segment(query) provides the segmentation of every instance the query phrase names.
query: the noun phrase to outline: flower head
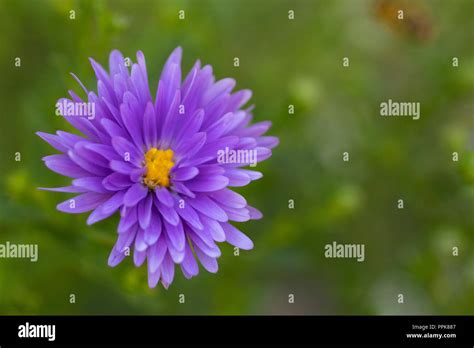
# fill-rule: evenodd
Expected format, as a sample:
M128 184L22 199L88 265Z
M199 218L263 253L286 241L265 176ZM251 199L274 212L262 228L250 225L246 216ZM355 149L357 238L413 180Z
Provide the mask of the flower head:
M53 171L73 179L70 186L45 189L53 191L76 193L75 197L59 204L58 210L69 213L91 212L87 220L89 225L119 212L118 238L108 260L109 266L117 266L133 249L133 260L137 267L147 261L149 287L155 287L159 280L167 288L174 279L175 265L179 265L186 279L197 275L199 270L196 257L207 271L216 272L218 268L216 259L222 254L216 242L226 242L245 250L253 248L253 242L229 222L259 219L262 215L258 210L248 205L245 198L229 188L243 186L263 176L260 172L241 168L254 163L248 159L253 156L257 163L271 157L271 149L279 143L277 138L263 135L271 126L270 121L251 124L251 108L242 109L252 95L248 89L232 93L236 81L229 78L215 81L210 65L202 67L198 60L182 82L180 66L182 51L178 46L168 59L161 74L155 100L151 97L144 55L138 51L137 61L129 71L120 52L114 50L109 57L109 73L91 58L91 63L97 78L97 93L90 91L73 75L87 94L87 103L70 90L71 99L59 99L60 114L83 135L59 131L55 134L36 133L61 153L44 157L45 165Z

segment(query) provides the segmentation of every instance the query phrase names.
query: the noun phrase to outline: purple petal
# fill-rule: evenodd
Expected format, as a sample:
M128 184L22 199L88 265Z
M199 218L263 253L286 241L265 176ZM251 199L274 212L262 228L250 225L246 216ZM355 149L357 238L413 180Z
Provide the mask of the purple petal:
M189 236L193 235L197 236L198 239L207 245L207 247L213 249L217 248L217 246L211 234L210 230L206 229L203 229L199 230L189 226L187 226L186 231Z
M175 140L178 144L185 139L190 137L198 132L203 122L204 116L204 111L201 109L197 109L191 116L187 116L187 114L183 115L186 119L183 124L177 132L175 136Z
M201 194L196 196L196 198L188 198L187 202L191 204L193 208L197 210L203 214L211 218L221 222L224 222L228 220L228 218L224 210L216 203L206 196Z
M271 149L275 147L279 144L279 140L277 137L271 136L263 136L257 139L258 146L263 147L269 148Z
M180 67L182 54L182 47L177 47L171 54L166 62L159 80L166 86L167 92L165 95L165 105L166 111L170 105L174 94L176 90L180 87L181 81L181 71Z
M79 155L78 152L72 151L74 150L69 150L68 153L69 158L76 164L85 170L93 175L100 176L105 176L109 174L110 172L109 170L101 166L91 162L87 159ZM86 176L90 176L92 175L88 175Z
M256 180L257 180L263 177L263 175L261 172L245 169L240 169L236 170L240 173L244 173L245 174L249 177L251 181Z
M80 187L72 186L68 186L64 187L52 188L47 188L39 187L38 189L40 190L56 192L76 193L82 193L87 192L89 191L85 189Z
M128 207L134 206L148 195L148 189L143 185L140 183L135 183L128 189L125 195L124 200L124 205Z
M138 148L140 148L144 145L143 140L141 134L142 133L141 126L138 122L137 117L127 104L123 103L120 107L120 113L125 126L129 133L133 141ZM126 91L124 97L132 98L136 101L135 97L131 93Z
M101 124L108 134L112 137L120 136L121 137L127 137L128 135L125 130L124 130L115 122L111 120L107 119L101 119Z
M196 153L200 150L205 143L206 141L206 133L202 132L200 132L195 134L190 138L179 145L176 149L176 153L177 153L182 156L189 157L193 156Z
M173 207L174 203L174 201L173 196L172 196L167 188L156 188L155 191L156 196L161 203L168 207Z
M106 214L115 212L123 203L123 198L125 194L125 191L120 191L116 193L112 196L112 197L102 204L102 212Z
M203 227L198 215L192 207L184 201L182 205L178 202L176 209L177 212L182 218L184 220L191 225L197 229L202 229Z
M185 245L185 236L182 223L180 223L175 226L172 225L165 220L163 220L166 233L174 248L178 250L183 250Z
M126 256L124 252L118 251L114 248L113 248L109 256L108 260L108 264L110 267L114 267L118 265L125 257Z
M111 77L117 75L115 74L128 75L125 67L125 63L124 58L121 52L117 50L114 50L110 53L109 58L109 67Z
M109 191L102 185L103 177L82 177L84 178L80 178L73 180L73 185L87 190L90 191L100 193L108 193Z
M247 206L247 202L243 196L229 189L224 189L211 193L210 195L213 199L219 203L230 207L237 208L242 208Z
M120 137L112 137L112 144L117 153L123 161L132 163L138 167L143 159L143 155L137 150L136 146L124 138ZM127 160L128 156L130 158L128 162Z
M148 264L148 268L149 272L154 272L159 268L162 263L166 253L166 244L163 239L160 239L159 241L147 249Z
M230 78L225 78L216 82L213 86L206 90L203 97L203 104L208 104L210 103L221 95L224 94L228 94L235 86L236 82L234 79Z
M131 181L134 182L141 182L141 178L145 175L146 171L146 168L144 167L140 168L135 168L131 171L129 176Z
M237 135L242 136L247 136L256 137L260 136L266 132L272 125L273 124L269 121L261 121L263 122L256 123L249 127L243 129L236 132Z
M198 168L190 166L186 166L188 167L183 167L179 168L173 172L172 173L172 180L175 181L185 181L189 180L193 178L199 174L199 172Z
M67 152L69 148L65 145L64 145L59 136L41 132L37 132L35 133L54 148L62 152Z
M107 73L100 64L97 63L94 59L90 58L89 59L89 60L97 77L97 79L102 81L106 86L108 89L112 90L112 88L109 77Z
M138 231L135 240L135 250L144 251L146 251L148 247L148 245L145 240L144 234L144 230L140 228L138 228Z
M223 228L226 236L226 240L228 243L237 247L244 250L249 250L253 248L253 242L244 234L236 228L230 224L228 223L222 223L221 225Z
M160 269L158 269L154 272L148 272L148 284L150 288L155 288L161 276Z
M220 223L215 220L203 215L200 216L205 229L209 231L213 239L218 242L224 242L226 237L223 229Z
M144 104L149 101L151 101L151 97L146 76L142 72L141 67L137 64L133 64L131 71L131 80L137 92L137 95L141 103Z
M185 256L185 250L184 245L182 250L179 250L175 248L168 235L166 233L165 238L166 236L167 249L170 256L174 263L179 264L182 262Z
M225 174L224 174L229 180L228 186L235 187L245 186L250 183L251 180L248 174L242 170L236 169L231 169L227 168Z
M231 118L227 120L225 127L225 132L222 134L228 134L233 133L233 131L239 127L247 117L246 112L242 111L234 111ZM249 138L252 139L254 138Z
M45 165L51 170L59 174L70 177L75 178L86 176L90 176L91 174L73 162L67 155L62 154L60 155L53 155L44 157Z
M223 208L225 211L230 221L244 222L250 220L250 216L249 211L245 208L232 208L224 205Z
M257 220L262 218L263 216L263 214L257 209L251 206L247 205L246 209L247 208L248 209L250 216L251 219L253 220Z
M257 162L261 162L269 158L272 154L272 150L268 148L264 147L258 147L256 148L257 154Z
M122 129L124 126L123 121L121 117L120 112L118 108L118 104L115 105L110 102L107 98L103 97L101 98L106 107L108 111L112 116L111 120L115 120L110 123L109 122L103 123L102 121L107 120L109 119L102 119L101 124L106 131L106 132L110 134L109 131L112 130L117 130L117 128L112 126L113 127L112 129L107 127L107 125L111 124L116 122L119 126L122 130L113 134L113 135L124 136L127 134L124 129ZM111 96L111 99L117 97L117 95L115 92L115 96Z
M60 211L73 214L86 212L94 209L110 197L109 195L101 194L100 193L88 192L67 200L57 205L57 209Z
M160 236L162 229L162 223L159 212L156 211L156 209L152 209L151 219L148 228L145 229L145 235L144 235L146 243L149 245L153 245L157 241Z
M249 101L252 96L252 92L249 90L240 90L242 91L238 91L231 95L228 106L228 111L234 111L241 108L244 105Z
M196 197L195 196L195 194L186 187L186 185L181 182L174 182L173 185L173 190L177 192L192 198Z
M140 201L138 205L138 218L139 224L142 229L146 229L149 225L151 220L152 210L153 199L151 195L147 195L149 196L145 199Z
M181 265L182 270L187 272L186 273L191 277L197 275L199 272L199 268L191 249L188 243L186 243L185 250L185 255Z
M173 135L179 115L178 110L180 103L180 90L176 90L175 94L170 105L161 130L161 137L160 141L162 146L169 147L173 139Z
M215 258L221 256L221 252L219 248L214 244L210 246L204 242L203 241L199 236L193 232L189 232L191 233L188 233L189 238L191 239L195 248L199 249L208 256Z
M97 222L105 219L109 217L115 213L116 209L114 210L109 209L104 211L104 207L113 197L107 201L98 206L89 216L87 220L87 225L91 225Z
M211 192L219 190L224 188L229 184L229 179L223 175L205 176L201 176L201 175L187 182L186 185L189 189L195 192Z
M68 147L68 148L72 148L78 142L83 141L86 139L82 137L75 134L70 133L62 131L56 131L57 135L61 138L62 143Z
M221 117L215 122L206 129L208 141L213 141L217 139L227 132L227 130L232 122L234 118L234 114L230 112Z
M215 273L218 271L218 264L215 258L211 257L207 255L202 251L201 251L199 247L195 246L194 250L199 260L203 266L208 272Z
M236 136L227 136L218 139L214 141L211 141L205 144L199 152L199 157L206 157L210 156L211 158L215 158L218 156L219 150L225 149L227 147L232 150L234 146L238 144L240 138Z
M146 259L148 249L145 251L140 251L135 249L134 252L133 257L135 266L138 267L139 267L143 264Z
M164 205L157 200L155 200L155 205L158 209L165 221L175 226L179 224L180 220L180 219L177 213L173 207L168 207Z
M168 288L169 284L171 284L173 280L174 276L175 265L172 260L169 254L166 254L162 264L161 267L161 277L162 283L165 288Z
M121 217L118 227L118 232L120 233L124 233L134 226L137 222L137 208L135 207L131 207L126 211L125 215Z
M106 177L102 180L102 185L107 189L113 191L117 191L122 190L131 186L132 182L130 181L129 176L114 172Z
M197 79L198 72L200 68L200 62L201 61L197 60L193 67L186 77L182 85L183 97L183 103L186 102L187 98L189 95L195 82Z
M110 160L114 160L121 159L112 146L108 145L91 143L85 143L83 146L84 148L93 152L97 155L101 156L102 158L106 160L106 162L101 161L103 166L109 167L109 162Z
M157 136L156 117L154 112L154 108L151 102L149 102L146 107L144 115L144 124L143 129L145 142L148 148L156 146L157 140Z
M130 248L130 247L134 240L136 236L137 232L137 225L134 225L134 226L125 232L121 234L119 234L117 241L114 247L114 249L121 252L125 251L125 248Z

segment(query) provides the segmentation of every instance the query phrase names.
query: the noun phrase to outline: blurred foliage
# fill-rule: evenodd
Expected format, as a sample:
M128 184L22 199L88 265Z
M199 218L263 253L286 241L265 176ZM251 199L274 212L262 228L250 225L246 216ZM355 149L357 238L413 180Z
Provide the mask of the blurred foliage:
M34 265L27 260L0 259L0 314L257 314L472 314L474 310L474 123L474 0L410 2L423 10L434 35L422 40L406 31L402 35L375 12L376 0L295 1L285 0L108 1L0 0L0 104L2 108L0 147L0 243L39 243L39 260ZM68 198L67 194L37 191L38 186L63 186L68 180L45 169L40 158L55 151L34 135L34 131L72 130L64 120L54 116L54 103L70 89L81 90L68 73L75 72L89 89L96 85L88 56L106 65L109 52L115 47L134 60L136 50L145 51L153 96L159 73L168 54L178 45L184 48L183 68L187 71L197 58L212 65L218 78L235 77L239 88L252 88L255 120L273 120L271 133L280 137L281 143L270 160L258 166L266 177L239 191L264 212L263 220L238 225L256 242L254 250L234 256L232 248L224 245L218 274L201 273L198 277L186 281L179 270L170 290L147 288L145 268L136 269L128 259L114 269L107 267L107 258L116 236L117 216L88 228L85 215L67 215L54 210L57 203ZM388 99L421 102L421 120L379 117L379 104ZM365 261L324 259L325 243L365 243ZM342 67L342 57L350 57L350 68ZM342 162L342 152L350 152L350 162ZM405 209L397 210L397 199L404 199ZM186 304L178 304L179 293L186 294ZM397 294L404 294L405 304L397 304ZM21 68L14 67L14 57L21 57ZM233 67L233 57L240 57L240 68ZM452 57L459 57L459 68L452 67ZM295 304L288 304L288 293L295 294ZM185 21L177 18L180 9L185 9ZM295 20L288 20L288 10L295 10ZM459 162L452 162L452 152L459 152ZM76 304L69 304L69 294L76 294ZM295 114L288 114L288 104L295 105ZM295 209L288 209L288 199L295 200ZM459 247L459 256L452 256L452 247ZM21 162L14 161L16 151L21 153ZM69 19L69 10L75 10L75 20Z

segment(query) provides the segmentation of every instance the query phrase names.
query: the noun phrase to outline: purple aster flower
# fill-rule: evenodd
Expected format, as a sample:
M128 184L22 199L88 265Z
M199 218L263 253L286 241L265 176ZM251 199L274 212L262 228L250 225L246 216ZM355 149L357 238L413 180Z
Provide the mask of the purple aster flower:
M202 67L198 60L182 82L180 65L182 50L179 46L168 59L161 74L155 100L151 96L143 52L137 52L137 63L132 65L130 73L120 52L112 51L109 60L109 73L91 58L91 63L97 77L97 94L89 90L73 75L87 94L87 103L71 90L71 99L59 99L57 106L60 114L74 127L81 132L81 136L62 131L52 134L37 132L38 135L61 153L44 157L45 165L53 171L73 179L70 186L45 189L78 194L73 198L59 204L56 209L68 213L82 213L91 211L87 221L89 225L109 217L118 211L120 215L117 240L108 260L110 266L117 266L133 249L133 259L137 268L147 260L149 286L154 288L160 279L166 289L173 281L176 263L188 279L199 273L197 259L208 272L218 271L217 258L222 254L216 242L226 242L243 250L253 249L253 242L229 222L234 221L242 222L263 217L258 210L248 205L245 198L229 188L243 186L263 176L260 172L241 168L271 157L271 149L279 143L277 137L263 136L272 124L267 121L250 125L252 107L241 109L251 97L249 89L232 93L236 81L227 77L216 82L210 65Z

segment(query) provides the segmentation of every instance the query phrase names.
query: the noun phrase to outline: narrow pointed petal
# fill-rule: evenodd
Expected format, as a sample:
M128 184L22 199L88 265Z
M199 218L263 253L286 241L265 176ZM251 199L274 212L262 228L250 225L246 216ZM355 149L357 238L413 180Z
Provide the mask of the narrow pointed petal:
M189 180L193 178L199 174L199 172L198 168L191 166L186 166L188 167L183 167L178 169L173 172L172 173L172 177L173 181L185 181Z
M156 242L160 236L162 231L162 221L160 217L160 213L155 209L152 209L152 212L149 226L145 229L145 240L148 245L152 245L156 243Z
M153 199L151 195L148 195L147 198L139 202L138 207L138 220L141 228L145 230L146 229L147 229L149 225L151 220L152 210Z
M218 221L223 222L227 221L228 218L224 210L217 204L205 195L199 195L194 198L188 198L187 202L191 204L194 209L207 216Z
M90 191L100 193L108 193L109 191L104 187L102 183L103 179L102 177L82 177L84 178L80 178L73 180L73 185L87 190Z
M156 146L157 140L157 133L156 118L153 105L150 101L146 107L144 115L144 124L143 128L145 143L149 149L150 148Z
M166 233L174 248L178 250L183 250L185 245L185 234L184 232L182 223L180 223L175 226L172 225L165 220L164 219L164 224Z
M88 192L88 190L80 187L72 186L65 186L67 187L49 188L38 187L39 190L57 192L76 193L81 193Z
M107 195L92 192L88 192L67 200L57 205L57 209L60 211L74 214L86 212L94 209L110 197Z
M186 271L189 276L191 277L197 275L199 272L199 268L192 251L188 243L186 243L185 250L185 255L183 260L181 264L181 268Z
M148 261L148 268L150 272L155 272L160 266L163 261L164 258L166 253L166 244L163 239L162 241L160 238L160 241L156 243L149 248L148 249L147 253Z
M127 190L127 192L124 198L124 202L125 206L129 207L134 206L139 202L146 197L148 193L148 189L143 185L141 183L137 183L133 185Z
M222 175L216 175L212 176L201 176L187 182L186 185L189 189L195 192L212 192L223 189L227 186L229 182L228 178Z
M192 226L199 230L203 229L203 224L202 224L198 214L196 212L191 206L184 201L184 204L182 205L178 203L176 207L176 211L181 217L184 220Z
M249 250L253 248L253 242L244 234L236 228L230 224L228 223L222 223L221 225L224 230L226 237L226 241L231 244L241 249L245 250Z
M174 207L168 207L156 200L155 201L155 205L158 209L165 221L166 221L172 225L175 226L180 222L180 219Z
M205 254L199 247L195 247L195 251L198 258L201 263L206 270L211 273L216 273L218 270L218 265L216 259Z
M168 287L172 282L174 277L175 265L170 255L167 252L161 266L162 282L165 287Z
M60 137L56 135L41 132L37 132L35 133L54 148L62 152L66 152L70 149L62 142Z
M174 201L173 197L167 188L156 188L155 191L156 196L161 203L168 207L173 207L174 203Z
M110 198L105 202L103 203L101 208L104 214L111 214L113 213L121 207L123 203L123 199L125 194L125 191L120 191L116 193Z
M210 195L213 199L221 204L231 207L236 208L242 208L246 206L247 206L247 202L243 196L229 189L224 189L211 193Z
M253 220L258 220L262 218L263 216L262 212L256 208L255 208L251 206L247 205L246 209L247 208L248 209L250 217Z

